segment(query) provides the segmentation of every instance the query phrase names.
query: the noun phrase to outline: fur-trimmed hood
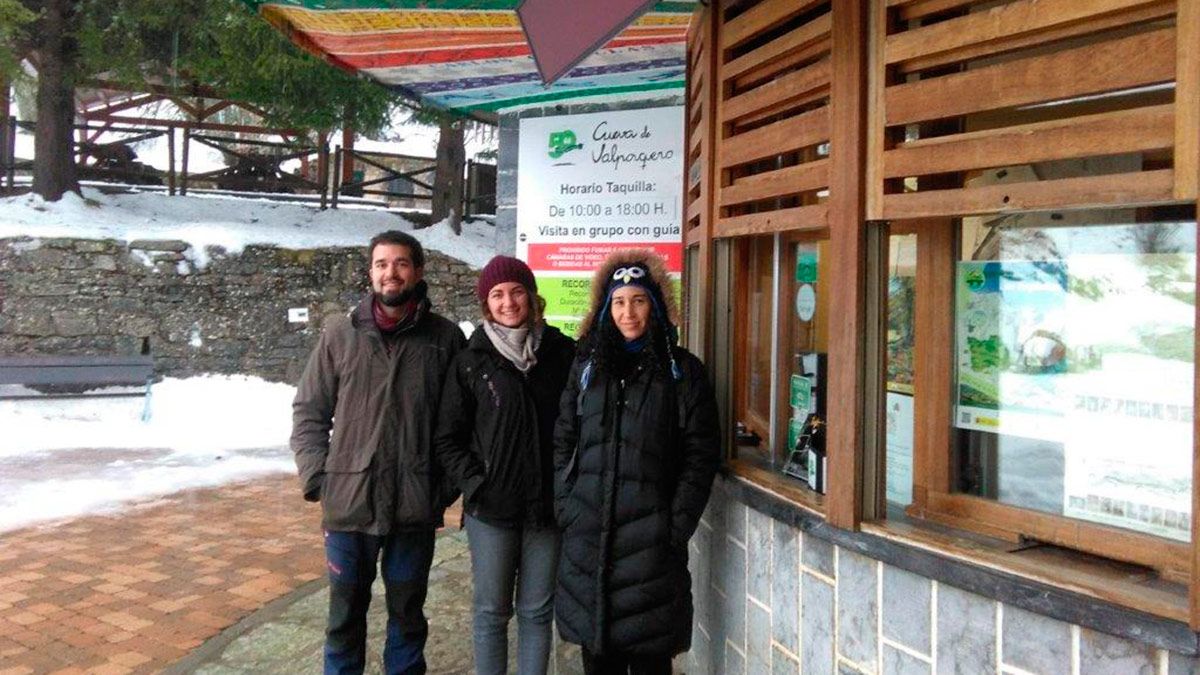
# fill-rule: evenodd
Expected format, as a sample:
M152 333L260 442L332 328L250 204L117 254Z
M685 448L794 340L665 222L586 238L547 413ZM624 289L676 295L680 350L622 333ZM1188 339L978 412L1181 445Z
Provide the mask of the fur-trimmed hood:
M589 310L580 323L577 336L582 338L588 335L594 327L597 316L605 304L608 286L614 272L621 267L636 263L640 263L646 266L653 281L661 290L663 307L668 319L673 326L678 326L679 318L677 304L670 277L665 264L661 257L648 249L622 249L611 252L593 275L590 291L590 301Z

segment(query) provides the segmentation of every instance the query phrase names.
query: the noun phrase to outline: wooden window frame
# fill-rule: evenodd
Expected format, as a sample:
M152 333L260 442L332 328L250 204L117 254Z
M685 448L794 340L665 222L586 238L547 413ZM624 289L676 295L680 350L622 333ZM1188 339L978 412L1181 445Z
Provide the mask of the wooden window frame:
M769 419L762 419L749 406L748 378L751 356L748 344L751 321L736 321L734 342L735 348L734 394L736 419L763 438L772 466L778 465L787 458L781 456L780 439L786 438L788 420L785 412L789 407L789 369L783 366L783 359L788 352L787 342L796 321L791 310L791 294L782 291L791 287L791 282L784 278L785 272L795 267L795 245L806 243L816 244L829 241L822 232L806 231L785 232L776 240L780 288L772 308L775 331L774 339L776 366L772 380L772 396L776 412L773 428ZM760 237L743 237L733 240L736 247L735 301L738 308L748 308L750 288L749 278L751 240ZM829 282L822 277L818 283L824 284L821 293L829 293ZM824 337L827 344L830 329L827 322ZM740 314L740 309L735 309L735 315Z
M822 516L826 514L830 498L827 494L835 489L830 483L826 494L817 493L799 480L779 474L779 468L786 459L781 452L781 444L787 436L787 415L783 412L789 409L789 368L775 367L772 383L775 409L774 434L770 434L769 421L758 420L747 414L749 352L746 348L750 321L735 321L733 329L733 341L731 347L734 353L731 370L733 381L733 420L743 422L748 428L761 436L763 444L757 452L769 462L740 458L735 451L730 465L733 473L782 495L801 508ZM733 238L729 240L734 249L733 282L732 296L735 316L748 305L750 256L750 245L753 238L767 239L771 234ZM783 276L784 272L794 267L794 244L828 242L828 233L824 230L795 230L781 233L775 241L780 248L774 257L779 261L781 290L789 286ZM776 360L788 352L786 341L793 324L790 294L779 292L772 308L774 315ZM823 292L828 293L830 284L825 277L828 267L824 267L820 282L827 286ZM833 329L827 325L826 334Z
M952 318L954 278L957 255L956 221L945 219L916 227L918 259L914 315L917 319L914 353L915 427L923 431L914 437L914 502L908 513L948 525L1016 542L1027 538L1157 569L1168 579L1187 581L1192 545L1116 527L1001 503L992 499L954 491L952 425L954 367L953 358L954 327ZM946 319L933 319L942 314Z
M953 352L954 328L952 311L955 267L958 258L957 219L930 219L894 223L892 233L916 233L917 255L913 373L914 398L913 501L905 511L911 516L1014 543L1032 540L1158 570L1164 579L1186 584L1190 583L1195 545L1195 526L1193 517L1193 542L1179 542L1148 534L998 502L997 500L953 491L953 397L954 377ZM1170 618L1189 622L1190 614L1174 607ZM1200 357L1195 361L1195 390L1200 391ZM1193 500L1200 492L1200 486L1193 477Z
M1031 0L1016 0L998 12L1032 10L1020 23L1002 24L997 15L967 14L954 21L890 34L899 21L917 19L925 8L951 6L922 0L871 0L870 146L867 165L868 218L887 220L894 231L918 234L917 290L915 299L913 497L907 514L1007 541L1026 538L1156 569L1164 579L1188 585L1190 607L1153 601L1124 591L1108 597L1119 603L1200 626L1200 420L1193 433L1192 542L1184 542L1000 503L987 498L954 492L952 424L954 330L952 312L958 218L970 214L1196 202L1200 178L1200 58L1193 47L1200 38L1200 6L1186 1L1122 10L1124 14L1100 15L1090 6L1035 7ZM961 129L944 136L907 143L889 128L1069 96L1074 90L1091 86L1085 79L1061 76L1072 67L1057 67L1058 76L1018 86L1021 63L1004 62L928 80L904 78L904 74L986 53L988 43L996 49L1012 48L1169 16L1176 13L1175 35L1161 28L1119 37L1100 47L1085 42L1042 58L1041 66L1090 63L1099 54L1111 59L1122 50L1141 54L1149 43L1174 44L1175 58L1164 57L1121 73L1137 82L1176 77L1175 103L1044 122L1012 118L1025 126L963 134ZM1080 140L1090 125L1116 124L1124 129L1126 117L1142 125L1138 132L1113 133L1136 149L1173 148L1173 166L1146 163L1142 172L982 187L965 187L947 173L914 192L900 188L897 177L971 167L962 164L900 168L923 151L927 160L964 140L984 142L1022 133L1078 135L1073 149L1046 155L1103 154L1103 139ZM945 85L952 80L996 93L996 97L968 102ZM1022 147L998 145L996 150L1010 152L1016 165L1043 152L1035 142ZM974 32L999 31L989 43ZM1070 570L1062 570L1051 582L1070 578ZM1200 405L1200 376L1195 379L1196 402ZM1004 568L1021 564L1016 558L1000 563ZM1070 12L1080 12L1079 21L1068 20ZM972 150L986 156L977 143Z

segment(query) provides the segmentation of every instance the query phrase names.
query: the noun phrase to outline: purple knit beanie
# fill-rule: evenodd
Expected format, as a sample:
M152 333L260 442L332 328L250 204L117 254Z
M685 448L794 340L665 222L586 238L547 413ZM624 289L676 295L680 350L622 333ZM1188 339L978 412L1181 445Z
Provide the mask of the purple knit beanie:
M516 282L525 287L529 293L536 294L537 290L536 280L532 271L524 261L514 257L498 255L490 260L481 272L477 283L476 292L481 303L486 301L487 296L491 289L499 284L507 282Z

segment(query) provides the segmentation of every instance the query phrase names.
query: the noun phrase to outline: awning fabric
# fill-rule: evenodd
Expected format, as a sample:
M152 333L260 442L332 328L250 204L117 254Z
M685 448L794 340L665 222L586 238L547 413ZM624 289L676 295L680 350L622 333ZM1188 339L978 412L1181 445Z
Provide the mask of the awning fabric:
M350 72L361 73L403 93L441 107L468 113L483 113L524 104L548 102L591 95L620 95L679 88L684 85L686 32L695 1L661 2L549 87L543 85L515 10L519 0L245 0L266 19L302 48Z

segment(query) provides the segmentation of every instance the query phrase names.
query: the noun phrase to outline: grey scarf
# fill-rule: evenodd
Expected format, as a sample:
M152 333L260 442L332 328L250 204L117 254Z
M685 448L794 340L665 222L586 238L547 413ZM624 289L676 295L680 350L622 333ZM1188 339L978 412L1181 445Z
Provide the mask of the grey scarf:
M488 320L484 320L483 327L485 333L498 352L508 360L523 373L527 373L537 362L535 353L539 345L543 332L543 327L540 323L531 329L529 323L516 328L510 328Z

